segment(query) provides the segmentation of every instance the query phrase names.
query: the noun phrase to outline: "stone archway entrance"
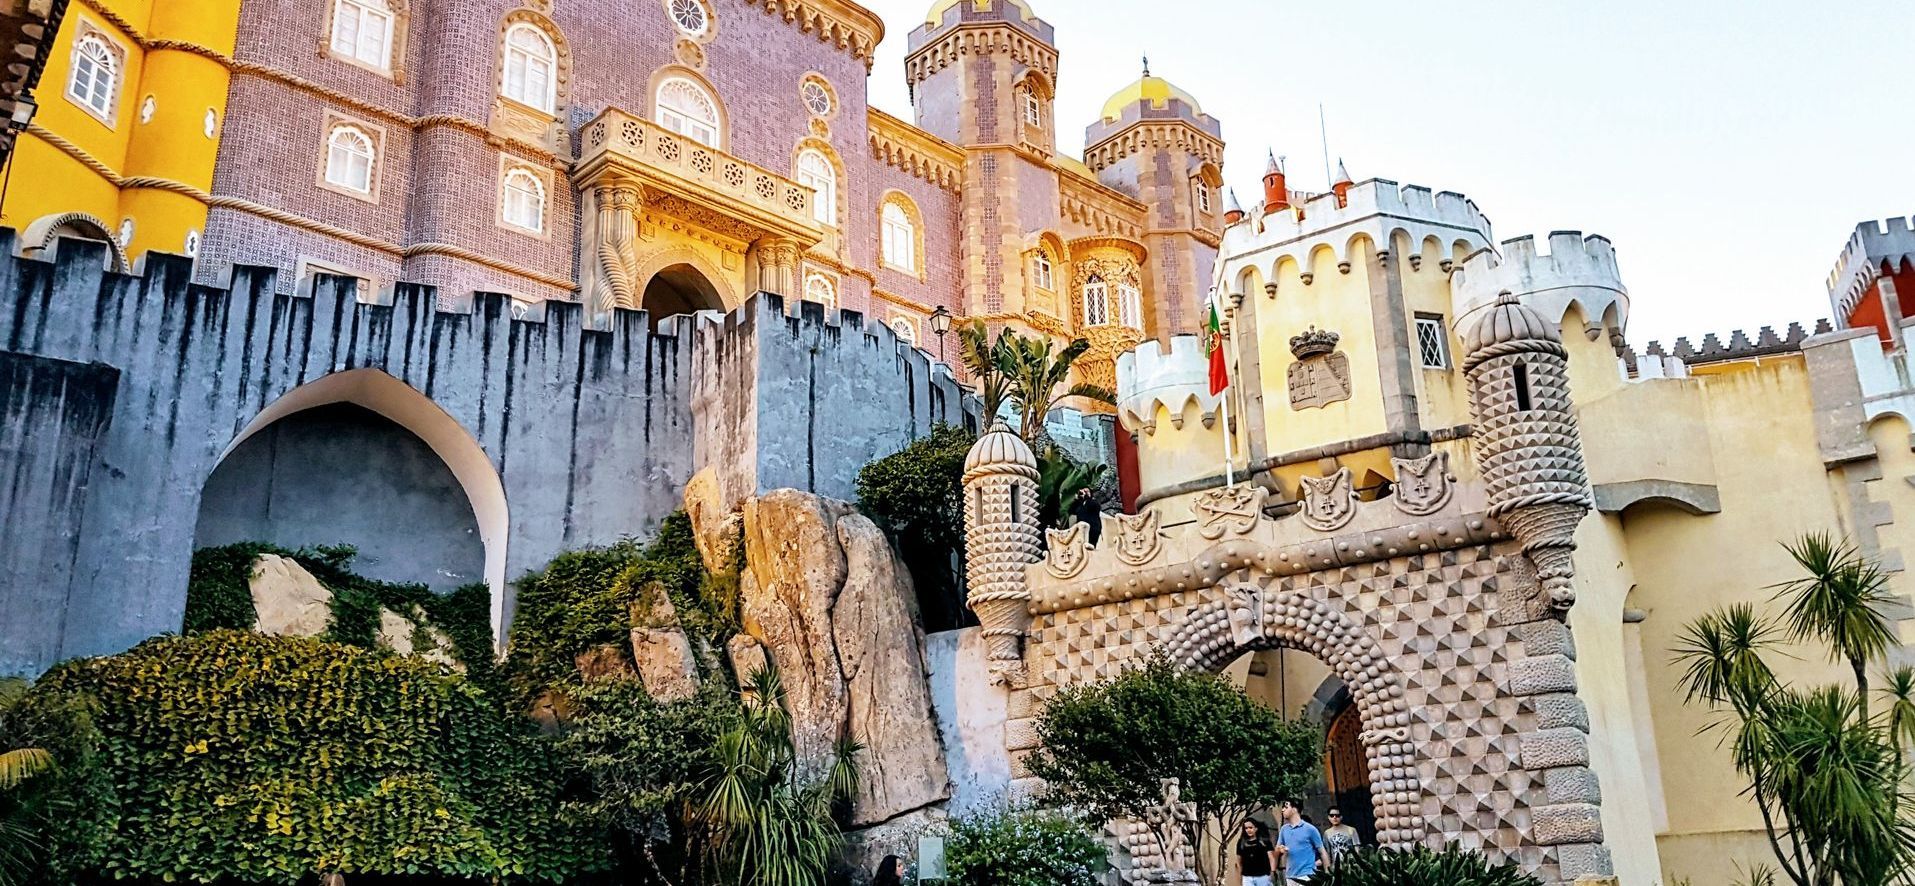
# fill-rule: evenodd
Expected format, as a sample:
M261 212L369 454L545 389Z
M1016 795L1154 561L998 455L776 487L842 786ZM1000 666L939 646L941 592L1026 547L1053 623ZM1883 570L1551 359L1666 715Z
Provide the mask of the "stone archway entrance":
M679 263L663 267L646 282L642 296L641 307L648 312L654 327L664 318L707 310L725 311L726 305L717 288L705 274L689 263Z

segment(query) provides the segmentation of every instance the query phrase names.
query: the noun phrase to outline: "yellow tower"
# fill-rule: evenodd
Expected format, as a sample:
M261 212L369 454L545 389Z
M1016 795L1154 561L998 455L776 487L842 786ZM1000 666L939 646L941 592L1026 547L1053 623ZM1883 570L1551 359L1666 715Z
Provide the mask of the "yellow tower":
M194 255L204 228L226 101L240 0L76 0L61 24L37 93L39 112L14 152L7 190L0 199L0 222L21 232L18 247L27 254L39 254L60 234L110 239L116 244L114 262L127 269L149 250Z

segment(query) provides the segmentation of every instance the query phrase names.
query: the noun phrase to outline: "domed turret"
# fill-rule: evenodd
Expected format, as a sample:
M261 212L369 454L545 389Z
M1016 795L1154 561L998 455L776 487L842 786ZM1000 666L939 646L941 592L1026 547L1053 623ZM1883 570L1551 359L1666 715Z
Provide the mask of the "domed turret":
M930 8L926 16L926 24L934 28L942 23L946 13L953 8L963 4L970 4L975 9L978 5L976 0L937 0ZM1020 15L1023 20L1036 19L1035 11L1023 0L1001 0L1004 13Z
M967 455L963 477L968 605L978 616L987 645L991 671L1001 679L1015 680L1022 668L1022 643L1031 622L1025 567L1042 559L1037 490L1039 471L1031 448L1000 420L978 439Z
M1567 355L1556 326L1506 292L1476 320L1464 336L1466 354L1462 364L1469 383L1479 466L1487 488L1488 512L1515 535L1536 567L1548 604L1560 614L1574 603L1572 554L1576 526L1593 505L1569 389Z
M1164 79L1149 74L1147 67L1145 74L1136 81L1113 94L1103 107L1101 118L1109 122L1121 118L1126 109L1141 103L1160 110L1168 107L1171 100L1177 100L1186 105L1194 116L1201 116L1203 112L1199 103L1192 95Z

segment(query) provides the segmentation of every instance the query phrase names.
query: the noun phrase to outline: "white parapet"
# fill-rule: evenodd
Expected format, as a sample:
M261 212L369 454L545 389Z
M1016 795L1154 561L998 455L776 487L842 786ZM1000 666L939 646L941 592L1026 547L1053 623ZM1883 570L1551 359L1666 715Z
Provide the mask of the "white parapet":
M1885 260L1899 265L1904 258L1915 256L1915 219L1897 217L1881 222L1865 222L1859 225L1846 244L1828 281L1829 300L1838 325L1845 323L1857 301L1875 281Z
M1456 271L1451 281L1454 312L1460 327L1478 311L1494 304L1499 295L1507 291L1551 321L1561 323L1571 306L1578 306L1585 323L1585 333L1594 339L1606 323L1614 336L1625 332L1631 303L1620 274L1614 247L1605 237L1561 230L1548 236L1548 252L1539 252L1533 236L1503 241L1500 250L1486 248L1470 256Z
M1267 280L1280 260L1287 257L1307 267L1310 255L1323 246L1333 250L1338 261L1347 261L1351 244L1359 237L1366 238L1380 249L1387 249L1399 233L1418 248L1429 238L1441 243L1447 253L1458 241L1474 248L1490 243L1492 238L1490 220L1465 195L1373 178L1351 186L1341 206L1335 192L1309 195L1296 207L1264 215L1256 213L1226 230L1219 259L1226 280L1233 280L1248 267L1256 266Z
M1148 340L1117 358L1119 420L1125 430L1154 434L1161 411L1180 430L1189 417L1197 417L1207 426L1214 422L1221 400L1209 391L1209 364L1200 338L1192 334L1172 337L1168 353L1157 340Z

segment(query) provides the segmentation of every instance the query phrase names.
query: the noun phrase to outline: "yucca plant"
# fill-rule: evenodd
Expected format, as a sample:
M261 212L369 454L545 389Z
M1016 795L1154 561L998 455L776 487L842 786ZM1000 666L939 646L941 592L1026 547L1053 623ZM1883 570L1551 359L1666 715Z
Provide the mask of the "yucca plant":
M1011 331L1002 329L994 341L983 321L974 321L960 328L960 357L980 400L984 426L988 428L995 420L1009 394L1010 382L1006 369L1011 363Z
M1898 641L1883 607L1895 601L1888 587L1889 573L1879 562L1861 555L1854 545L1825 533L1807 534L1785 548L1806 575L1774 586L1776 599L1786 604L1785 618L1789 639L1796 641L1819 641L1827 646L1832 659L1846 661L1853 671L1861 714L1866 721L1868 714L1867 663L1880 657Z
M1021 414L1021 436L1036 447L1048 442L1044 428L1049 411L1068 397L1079 397L1101 403L1115 404L1115 393L1100 386L1069 381L1073 366L1090 348L1089 342L1082 338L1073 340L1062 349L1054 352L1051 340L1044 337L1024 337L1013 334L1009 336L1008 363L1002 367L1008 381L1008 392Z
M821 774L813 775L795 750L781 683L774 670L762 669L748 677L744 721L717 740L717 764L688 810L688 819L704 830L707 869L719 882L743 886L815 886L824 882L829 861L843 843L836 808L856 795L859 779L856 757L863 747L847 739L839 742Z
M1320 874L1311 882L1320 886L1542 886L1541 881L1523 873L1513 864L1492 862L1480 853L1452 845L1440 851L1421 846L1410 849L1366 848L1345 856L1329 871Z

